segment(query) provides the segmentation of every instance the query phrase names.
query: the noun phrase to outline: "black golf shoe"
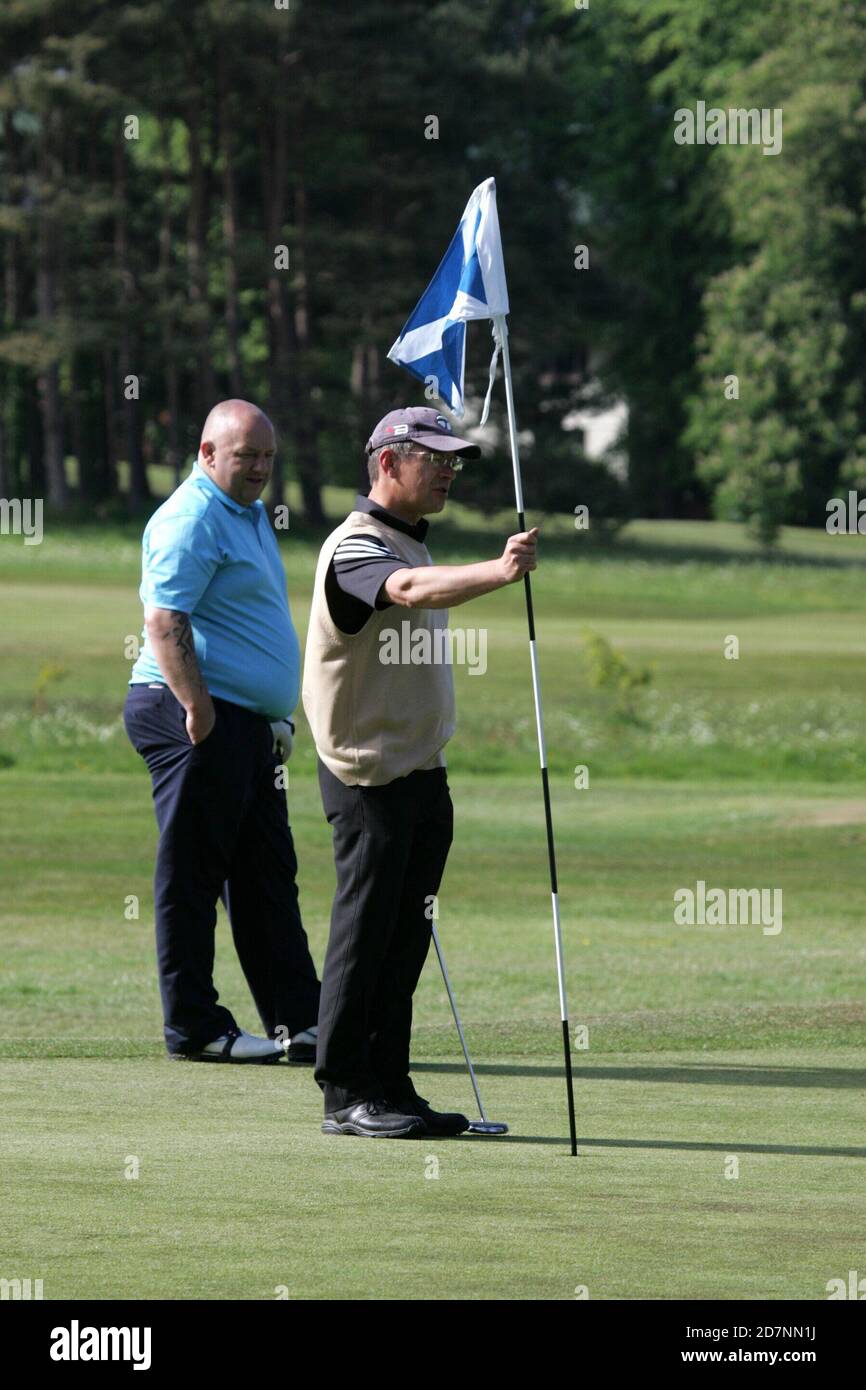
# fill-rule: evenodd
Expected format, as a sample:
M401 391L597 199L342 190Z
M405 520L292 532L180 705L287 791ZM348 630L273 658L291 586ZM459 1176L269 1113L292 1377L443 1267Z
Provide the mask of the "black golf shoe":
M466 1116L458 1112L438 1112L432 1109L428 1102L417 1094L410 1083L410 1089L402 1090L395 1096L388 1095L388 1104L399 1111L418 1118L423 1122L425 1134L432 1137L454 1137L469 1130L470 1122Z
M287 1049L287 1057L290 1064L295 1065L315 1065L318 1030L317 1025L313 1025L292 1036Z
M326 1113L321 1129L323 1133L375 1138L410 1138L423 1136L425 1127L418 1115L406 1113L381 1099L358 1100L344 1108Z

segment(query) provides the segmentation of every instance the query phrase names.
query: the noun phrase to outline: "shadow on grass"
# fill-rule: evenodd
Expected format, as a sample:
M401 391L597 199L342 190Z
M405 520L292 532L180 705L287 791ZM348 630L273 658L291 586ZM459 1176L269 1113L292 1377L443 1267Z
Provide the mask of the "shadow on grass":
M727 1143L676 1140L591 1138L578 1136L578 1158L581 1148L608 1149L651 1149L696 1152L718 1152L726 1154L772 1154L798 1156L866 1158L866 1148L847 1146L824 1147L813 1145L749 1144L734 1140ZM460 1142L478 1142L495 1145L515 1143L557 1146L569 1149L570 1145L567 1137L510 1134L492 1137L469 1134L460 1135Z
M866 1148L850 1146L832 1146L781 1144L745 1144L738 1141L731 1141L727 1144L702 1141L681 1141L673 1140L578 1138L578 1144L587 1147L614 1148L671 1149L685 1151L710 1151L728 1153L774 1154L801 1156L866 1158Z
M573 1066L574 1080L633 1081L673 1084L739 1085L765 1087L780 1086L813 1089L866 1089L866 1070L849 1068L721 1065L698 1062L679 1066L630 1066L597 1064L590 1067ZM564 1068L560 1066L520 1064L474 1063L476 1074L498 1076L564 1077ZM465 1065L458 1063L412 1063L412 1071L458 1073L465 1071Z

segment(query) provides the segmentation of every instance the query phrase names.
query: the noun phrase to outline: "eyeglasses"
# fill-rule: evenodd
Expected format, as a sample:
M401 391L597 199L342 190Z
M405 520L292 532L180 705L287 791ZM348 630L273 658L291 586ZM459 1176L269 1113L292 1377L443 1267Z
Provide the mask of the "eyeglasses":
M458 474L464 468L463 460L454 457L450 454L426 451L422 452L413 452L410 456L438 468L446 466Z

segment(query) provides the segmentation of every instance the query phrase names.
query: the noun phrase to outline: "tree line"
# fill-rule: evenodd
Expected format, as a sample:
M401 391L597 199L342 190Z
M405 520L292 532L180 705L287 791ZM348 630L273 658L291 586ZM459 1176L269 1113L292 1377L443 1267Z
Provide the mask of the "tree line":
M305 0L151 0L120 8L100 0L17 0L0 10L0 213L4 286L0 347L0 496L44 496L53 508L101 513L152 508L147 465L162 462L179 479L196 450L201 422L215 399L237 394L260 402L277 424L281 447L270 501L282 502L288 477L297 478L306 520L320 523L324 483L363 484L363 440L383 411L424 394L384 357L443 253L472 186L495 174L511 302L512 353L530 505L569 511L584 502L606 517L737 515L768 539L782 522L819 523L834 489L865 483L862 362L865 299L863 138L866 16L845 0L726 0L620 0L581 9L568 0L377 0L324 6ZM782 109L783 148L767 157L760 148L676 143L675 110L697 104ZM575 413L625 400L627 481L585 457ZM500 451L461 479L461 493L488 509L508 504L510 479ZM467 378L483 393L491 339L479 326L470 330Z

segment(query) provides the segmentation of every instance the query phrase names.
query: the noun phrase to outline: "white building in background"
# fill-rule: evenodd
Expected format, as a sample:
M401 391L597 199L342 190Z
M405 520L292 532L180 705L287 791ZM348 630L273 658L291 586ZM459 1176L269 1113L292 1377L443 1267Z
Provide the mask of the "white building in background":
M597 407L589 403L567 413L562 420L562 429L567 432L578 432L578 441L587 460L594 463L603 463L622 483L628 479L628 461L625 449L619 442L624 439L629 416L626 400L616 398L611 404L608 396L608 403ZM483 399L466 393L466 413L461 428L462 434L487 449L507 447L507 438L491 418L483 432L478 428ZM582 389L585 401L602 395L600 376L601 357L595 351L580 352L578 368L558 378L576 389ZM531 448L535 442L532 429L519 430L518 441L521 447ZM557 379L552 373L540 379L545 387L553 386ZM518 425L520 419L518 402Z
M582 432L583 449L587 459L593 462L603 461L622 482L626 480L628 468L625 450L614 448L616 441L623 436L628 420L628 408L625 401L619 400L611 407L599 410L585 408L570 412L563 418L562 425L565 431L578 430Z

